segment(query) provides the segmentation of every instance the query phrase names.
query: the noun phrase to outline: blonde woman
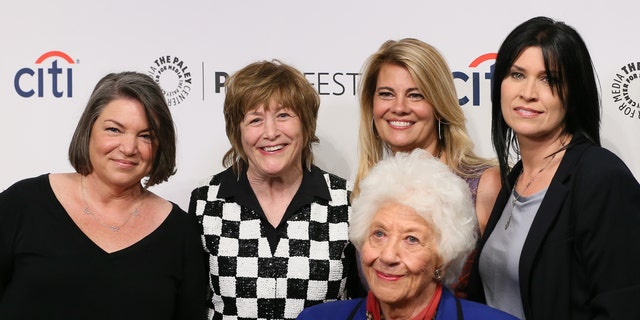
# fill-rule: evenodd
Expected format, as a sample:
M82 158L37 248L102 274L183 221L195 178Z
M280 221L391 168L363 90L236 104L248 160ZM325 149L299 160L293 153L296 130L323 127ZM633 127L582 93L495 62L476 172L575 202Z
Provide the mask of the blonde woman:
M478 156L473 151L473 143L467 134L464 113L458 102L451 72L445 60L435 47L419 40L407 38L398 41L388 40L365 62L360 92L359 160L353 195L357 196L360 190L360 181L366 177L371 169L375 165L387 155L399 152L409 152L417 148L424 149L445 164L456 174L465 180L469 186L478 220L479 233L483 232L500 186L500 174L495 162ZM473 252L455 290L458 296L465 297L467 275L474 255Z

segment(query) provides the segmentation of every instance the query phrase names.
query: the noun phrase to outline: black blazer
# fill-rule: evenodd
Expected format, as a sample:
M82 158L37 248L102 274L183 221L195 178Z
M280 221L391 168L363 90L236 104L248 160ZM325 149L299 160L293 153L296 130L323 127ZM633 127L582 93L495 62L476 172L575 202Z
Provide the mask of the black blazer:
M605 149L594 145L581 134L576 134L565 153L533 221L522 250L519 267L521 297L526 319L640 319L640 185L628 168L616 155ZM493 231L510 196L510 191L503 187L498 196L483 236L478 245L479 256L486 241ZM486 302L478 267L479 258L475 261L470 277L468 299L481 302ZM517 162L508 178L513 185L522 167L522 162Z

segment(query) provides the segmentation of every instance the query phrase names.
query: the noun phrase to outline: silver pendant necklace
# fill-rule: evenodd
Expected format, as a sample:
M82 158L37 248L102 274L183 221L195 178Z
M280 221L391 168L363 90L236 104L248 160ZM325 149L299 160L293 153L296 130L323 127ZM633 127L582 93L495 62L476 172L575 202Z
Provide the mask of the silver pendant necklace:
M515 206L518 201L519 203L521 199L520 194L524 194L529 187L541 172L545 170L555 157L557 153L556 151L551 157L543 167L537 171L531 179L525 186L523 190L517 196L515 190L518 182L523 173L524 167L518 176L514 185L512 189L511 196L511 211L507 220L505 224L505 231L509 228L513 215L513 211Z
M83 205L83 213L87 215L91 215L94 220L101 226L109 229L113 232L119 232L121 228L127 224L132 216L139 217L139 210L143 203L146 197L146 191L144 188L142 191L141 199L139 204L135 208L127 217L124 222L118 225L111 225L103 223L95 213L91 210L87 204L86 199L84 182L82 174L80 178L81 186L81 194Z

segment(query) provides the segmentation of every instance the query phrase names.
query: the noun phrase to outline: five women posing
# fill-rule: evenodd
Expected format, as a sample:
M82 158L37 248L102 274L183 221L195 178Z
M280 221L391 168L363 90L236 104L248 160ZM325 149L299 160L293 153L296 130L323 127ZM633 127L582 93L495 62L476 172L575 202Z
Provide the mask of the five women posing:
M317 93L301 72L276 60L251 63L227 80L224 112L227 134L231 147L222 160L226 168L192 191L188 216L174 204L148 191L147 187L163 182L175 172L175 135L171 116L157 84L147 76L127 72L109 75L99 81L81 118L68 151L75 173L48 174L18 182L0 195L0 317L42 319L46 317L108 319L119 318L200 319L204 316L205 284L209 284L208 319L295 319L303 309L328 301L367 297L347 304L335 304L305 312L304 317L336 307L336 314L354 313L360 318L450 319L472 310L506 319L511 316L458 298L470 298L524 319L640 319L640 277L635 269L640 263L640 245L634 235L640 228L640 185L620 158L600 146L600 104L596 76L585 42L572 27L545 17L536 17L521 24L507 36L497 54L492 91L492 139L498 162L475 156L447 62L435 48L416 39L388 40L364 64L360 96L359 158L353 193L348 181L314 166L312 145L319 141L315 133L320 101ZM442 193L435 184L416 183L412 178L451 182L458 196ZM454 211L464 231L437 223L450 220L438 215ZM407 294L399 284L412 277L426 285ZM457 233L468 241L450 249L442 243L460 240ZM364 216L352 217L351 198L358 209ZM427 186L410 198L413 187ZM198 246L198 225L205 256ZM366 277L359 277L358 267L364 268ZM404 166L413 168L396 177ZM450 285L457 297L441 285ZM422 254L418 260L408 251Z

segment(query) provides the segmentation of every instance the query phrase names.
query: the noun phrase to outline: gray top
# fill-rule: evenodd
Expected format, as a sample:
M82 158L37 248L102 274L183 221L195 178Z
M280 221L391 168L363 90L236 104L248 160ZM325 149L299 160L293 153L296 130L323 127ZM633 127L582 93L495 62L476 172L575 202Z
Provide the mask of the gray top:
M506 312L525 320L520 292L519 279L519 263L522 249L533 220L547 191L545 189L529 197L522 197L514 190L509 201L505 207L495 229L487 240L479 260L479 268L488 305Z

